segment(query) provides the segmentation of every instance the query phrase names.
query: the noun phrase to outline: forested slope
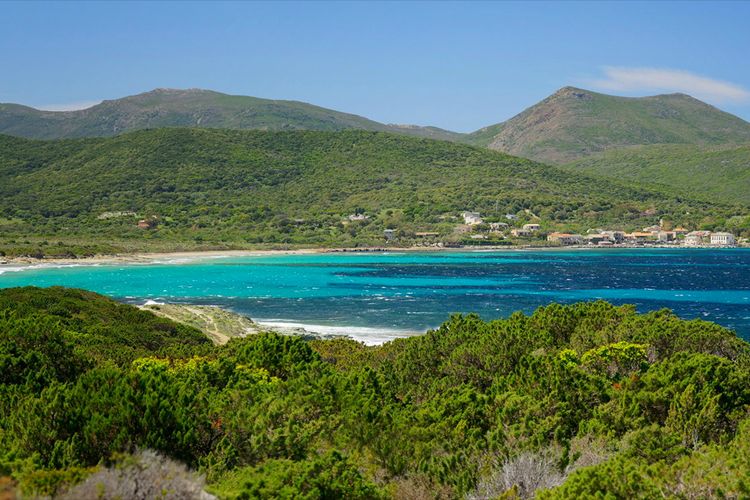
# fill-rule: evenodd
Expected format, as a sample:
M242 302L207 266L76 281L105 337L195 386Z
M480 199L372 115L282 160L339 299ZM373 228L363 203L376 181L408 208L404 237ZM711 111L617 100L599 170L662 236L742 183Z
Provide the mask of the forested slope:
M582 159L564 166L571 171L589 175L602 176L643 186L652 186L689 198L717 201L724 203L750 205L750 145L727 147L711 147L688 145L651 145L612 150Z
M190 341L180 350L164 351L178 327L165 319L142 319L151 314L81 291L25 289L0 291L0 475L9 475L25 493L60 494L82 481L68 494L122 487L117 471L132 470L144 490L158 484L160 467L181 471L168 460L176 460L205 475L208 490L224 498L458 498L517 497L569 498L596 495L626 498L739 496L748 495L750 424L750 346L720 326L702 321L682 321L666 310L640 315L628 306L616 307L603 302L540 308L530 316L517 313L506 319L486 322L475 316L455 316L430 333L370 348L348 340L310 342L266 333L232 341L221 347ZM117 332L126 331L129 316L150 331L164 329L164 341L153 338L155 351L149 355L134 348L137 337L121 334L126 349L117 353ZM112 339L107 349L93 348L90 332ZM167 464L159 466L153 454L117 455L138 449L156 450ZM112 325L109 310L130 308ZM189 472L182 472L191 488L203 487Z
M507 212L528 218L531 213L549 226L578 230L609 225L632 229L657 222L662 217L693 227L703 223L721 229L724 218L741 213L741 208L693 200L634 187L622 187L606 179L596 179L492 151L459 144L373 132L272 132L182 129L162 129L136 132L106 139L32 141L0 135L0 250L45 253L68 251L69 246L98 244L138 250L258 245L329 245L384 244L383 229L396 228L406 241L418 231L436 231L445 239L452 235L462 210L475 210L499 221ZM145 231L135 226L138 219L153 217L154 227ZM362 211L370 218L348 225L347 215Z

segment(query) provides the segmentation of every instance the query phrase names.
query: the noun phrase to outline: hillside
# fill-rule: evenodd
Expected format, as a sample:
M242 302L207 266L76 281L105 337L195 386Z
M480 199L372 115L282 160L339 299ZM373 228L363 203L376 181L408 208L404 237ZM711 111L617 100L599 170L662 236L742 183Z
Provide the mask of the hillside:
M183 352L197 353L211 348L211 341L197 329L159 317L153 314L88 291L53 287L43 289L30 287L0 290L0 327L6 340L15 338L15 345L10 352L0 350L0 364L14 360L3 359L3 355L13 355L18 365L9 370L5 367L0 370L6 378L23 377L24 368L31 359L22 360L23 350L42 345L54 356L64 354L60 350L65 343L73 343L76 347L76 355L82 362L74 366L85 366L84 360L99 362L106 360L121 364L129 364L132 359L151 355L178 356ZM36 377L45 377L50 373L37 373ZM7 328L9 324L16 324L19 329ZM73 370L72 365L61 370ZM7 316L2 316L3 311L10 312Z
M660 185L664 189L688 197L731 203L736 203L750 206L750 144L737 147L710 147L690 145L652 145L617 149L593 155L563 166L575 172L603 176L648 186Z
M631 307L598 302L541 307L533 313L485 322L475 315L451 316L442 326L423 335L368 348L351 340L312 341L263 333L233 340L220 347L187 341L181 348L153 353L134 350L140 339L131 332L149 323L149 341L156 347L171 345L180 326L133 307L81 290L23 288L0 291L0 485L27 498L156 498L198 498L205 489L220 498L349 498L353 499L418 498L743 498L750 475L750 346L728 330L702 320L682 321L667 310L640 315ZM109 338L108 349L99 352L90 335ZM186 339L194 338L194 329L183 329Z
M411 125L386 125L355 115L340 112L297 101L271 100L245 96L237 96L201 89L157 89L152 91L119 99L105 101L88 109L63 112L43 111L15 104L0 104L0 133L28 138L47 139L113 136L124 132L149 128L174 127L280 130L325 130L330 131L354 129L400 133L437 139L454 140L462 135L433 127L422 127Z
M549 163L566 163L601 151L635 145L662 144L682 144L703 145L736 144L750 141L750 123L684 94L673 94L636 98L612 96L572 87L564 87L552 95L505 122L481 129L466 137L468 142L511 154Z
M194 247L206 244L218 247L270 244L331 245L384 244L383 229L393 228L406 238L413 231L433 230L450 238L462 210L476 210L499 219L509 212L526 218L530 212L550 226L596 227L613 223L635 227L651 224L665 216L693 226L708 216L734 215L737 209L667 197L661 193L617 186L608 180L598 180L493 151L453 143L374 132L274 132L195 129L161 129L135 132L111 138L39 141L0 136L0 249L40 241L71 243L105 242L132 249ZM137 219L155 216L153 229L137 229ZM349 224L347 215L362 211L369 218ZM54 252L57 245L50 242L44 253Z

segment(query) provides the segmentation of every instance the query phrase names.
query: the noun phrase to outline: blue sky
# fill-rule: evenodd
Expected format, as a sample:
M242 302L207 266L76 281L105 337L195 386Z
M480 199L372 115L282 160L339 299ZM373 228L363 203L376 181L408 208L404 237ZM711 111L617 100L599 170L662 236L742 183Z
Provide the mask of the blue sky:
M482 3L421 2L353 3L278 2L274 3L0 2L0 102L13 102L54 109L71 108L162 87L183 88L195 87L260 97L301 100L389 123L417 123L467 132L506 119L563 86L572 85L615 94L638 96L682 90L750 121L750 2L574 3L570 2Z

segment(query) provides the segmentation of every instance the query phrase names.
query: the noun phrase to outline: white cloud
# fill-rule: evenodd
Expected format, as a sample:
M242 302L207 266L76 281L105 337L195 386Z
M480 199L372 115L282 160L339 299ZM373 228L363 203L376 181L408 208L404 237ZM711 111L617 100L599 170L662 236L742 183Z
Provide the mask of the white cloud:
M656 68L638 68L616 67L607 66L602 68L606 78L598 79L591 82L593 86L611 91L632 92L646 91L651 92L682 92L697 98L717 103L745 102L750 101L750 92L739 85L702 76L686 71L680 70Z
M37 109L47 111L70 111L86 109L101 103L103 101L83 101L73 102L65 104L56 104L40 105L34 107Z

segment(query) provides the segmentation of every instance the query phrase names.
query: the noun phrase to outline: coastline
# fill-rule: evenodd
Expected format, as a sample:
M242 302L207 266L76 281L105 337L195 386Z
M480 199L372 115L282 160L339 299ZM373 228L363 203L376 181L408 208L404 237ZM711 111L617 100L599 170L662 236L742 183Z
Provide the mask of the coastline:
M182 261L187 262L207 259L233 257L253 257L287 255L308 255L337 253L348 254L404 252L436 253L447 252L474 252L478 253L498 251L518 252L529 251L592 251L655 249L691 250L705 248L666 245L632 246L613 246L603 247L586 245L551 246L517 245L515 246L428 247L423 246L405 247L374 247L328 248L279 249L259 250L204 250L169 252L143 252L116 254L104 254L77 258L65 257L61 258L7 257L0 257L0 270L20 266L29 267L49 265L89 265L112 264L147 264L162 261ZM727 247L728 248L749 248L743 246ZM704 247L718 250L721 247Z

